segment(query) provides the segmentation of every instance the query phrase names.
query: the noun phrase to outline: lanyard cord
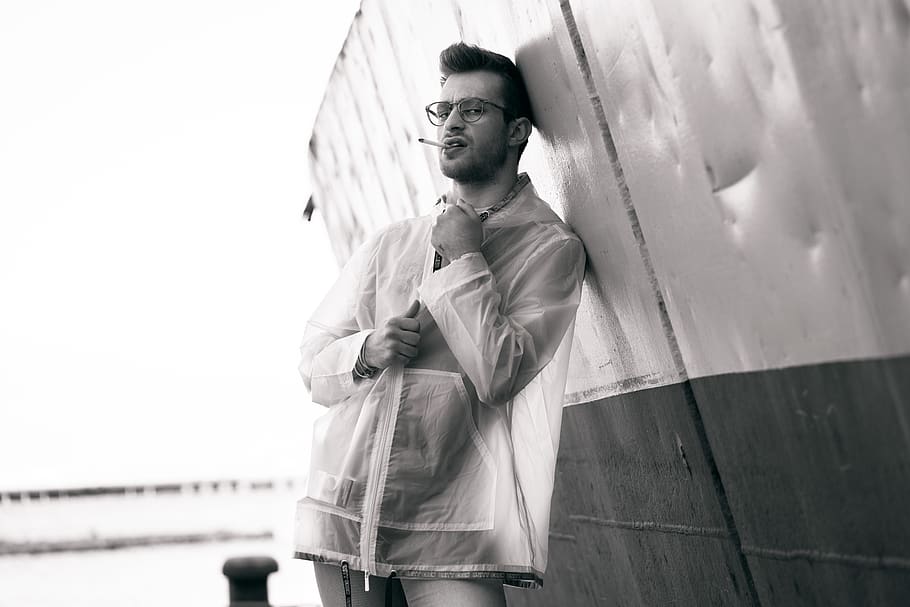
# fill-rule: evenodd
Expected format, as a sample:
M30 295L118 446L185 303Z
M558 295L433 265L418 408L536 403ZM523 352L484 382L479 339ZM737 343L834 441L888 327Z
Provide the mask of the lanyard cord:
M352 596L350 575L349 566L346 560L341 563L341 568L343 588L345 596L345 607L352 607Z
M479 218L482 223L487 220L491 214L499 211L517 196L530 181L527 173L522 173L518 176L515 184L503 199L487 209L479 213ZM442 255L437 251L434 256L433 271L434 273L442 267ZM446 201L444 195L437 200L436 204Z

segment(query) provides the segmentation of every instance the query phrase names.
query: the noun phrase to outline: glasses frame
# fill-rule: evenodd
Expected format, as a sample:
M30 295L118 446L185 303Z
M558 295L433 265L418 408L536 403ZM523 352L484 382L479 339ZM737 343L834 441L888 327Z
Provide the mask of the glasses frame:
M435 126L443 126L448 118L437 123L434 119L438 120L438 116L431 109L431 107L440 103L448 103L457 110L460 118L466 123L470 124L478 122L484 115L486 105L491 105L501 111L506 118L513 116L513 114L510 110L494 102L478 97L466 97L456 102L436 101L425 106L425 110L430 123ZM472 120L467 119L462 110L461 104L467 101L479 101L481 104L481 113L476 119Z

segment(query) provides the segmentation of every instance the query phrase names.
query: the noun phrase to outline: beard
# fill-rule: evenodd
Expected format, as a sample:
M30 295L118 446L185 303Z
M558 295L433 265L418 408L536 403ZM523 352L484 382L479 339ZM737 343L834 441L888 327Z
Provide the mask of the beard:
M506 162L508 151L505 136L497 139L495 147L481 148L468 148L465 153L447 161L444 157L445 151L442 152L439 163L442 174L458 183L486 183L492 180Z

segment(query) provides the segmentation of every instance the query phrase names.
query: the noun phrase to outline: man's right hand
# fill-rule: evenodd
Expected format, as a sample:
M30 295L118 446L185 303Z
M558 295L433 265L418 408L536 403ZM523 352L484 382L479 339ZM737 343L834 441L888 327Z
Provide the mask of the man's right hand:
M383 369L395 364L406 364L413 358L417 356L420 337L420 324L416 317L420 307L420 302L416 299L402 316L397 316L387 319L384 324L368 336L364 344L363 355L364 360L368 365L377 369Z

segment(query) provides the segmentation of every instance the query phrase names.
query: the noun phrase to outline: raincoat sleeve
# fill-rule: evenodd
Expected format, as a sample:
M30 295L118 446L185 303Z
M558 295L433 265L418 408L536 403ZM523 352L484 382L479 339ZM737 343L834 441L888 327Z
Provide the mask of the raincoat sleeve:
M553 357L564 335L574 319L580 298L585 259L583 246L576 236L566 236L533 250L510 285L498 285L482 253L466 254L424 279L419 291L421 300L427 307L463 370L474 385L480 401L489 404L503 403L511 399L534 378Z
M341 402L369 384L370 380L355 379L353 373L354 366L364 341L372 333L375 304L375 280L371 280L375 257L375 243L372 239L358 249L341 271L339 276L307 324L301 346L301 359L299 370L313 402L328 406Z

